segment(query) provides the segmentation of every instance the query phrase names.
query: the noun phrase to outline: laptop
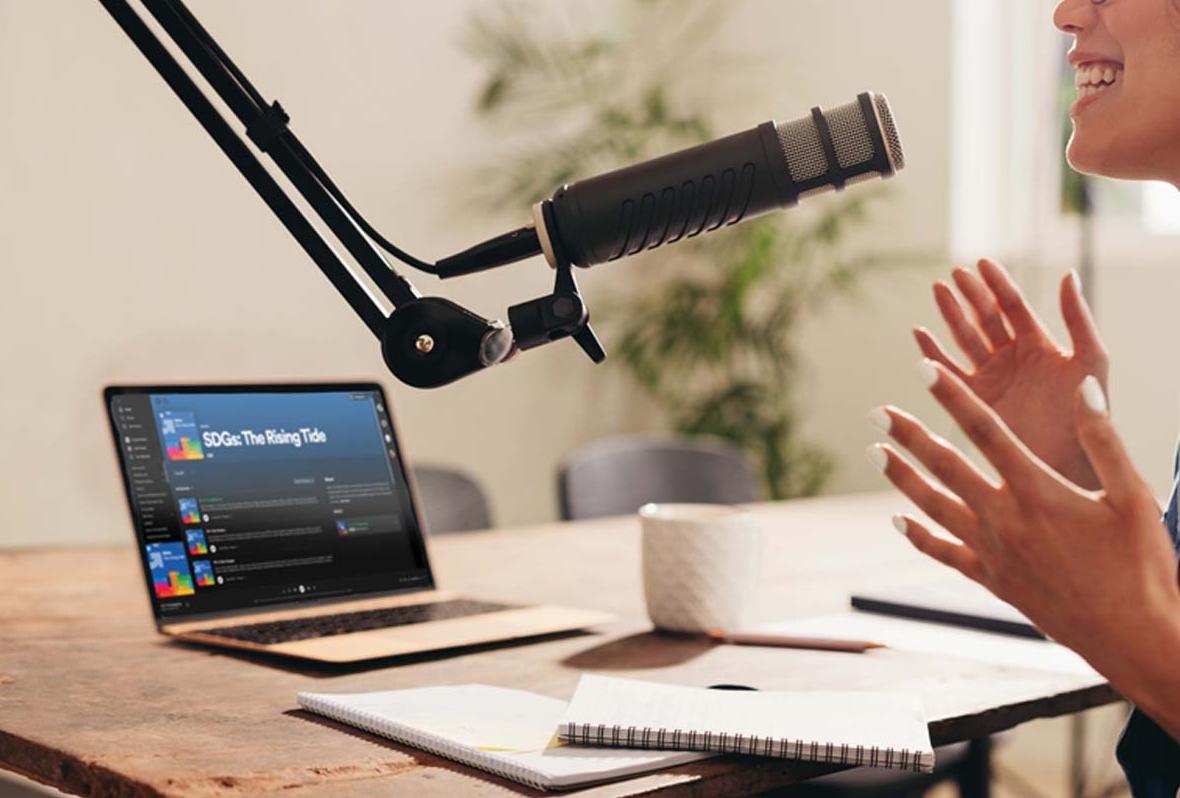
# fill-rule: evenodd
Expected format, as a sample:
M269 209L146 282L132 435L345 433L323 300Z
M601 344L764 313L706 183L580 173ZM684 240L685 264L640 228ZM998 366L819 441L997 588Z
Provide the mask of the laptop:
M145 585L160 633L189 641L322 662L343 663L437 651L577 630L610 620L603 613L546 605L518 605L444 592L436 588L427 551L426 533L412 477L401 450L388 402L378 384L337 384L108 387L104 395L136 534Z

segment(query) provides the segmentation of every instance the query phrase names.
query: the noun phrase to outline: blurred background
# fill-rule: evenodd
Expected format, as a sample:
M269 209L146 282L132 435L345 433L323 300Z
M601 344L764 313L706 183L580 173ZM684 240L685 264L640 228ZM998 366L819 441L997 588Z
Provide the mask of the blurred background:
M327 0L191 0L192 9L267 97L281 99L299 136L373 225L412 253L430 261L526 221L529 203L562 182L774 119L784 121L873 89L889 96L909 161L898 179L810 201L793 212L578 275L612 359L595 367L569 341L550 346L442 390L414 391L387 378L374 340L96 2L0 1L0 257L6 278L1 322L0 547L128 542L130 531L99 392L106 383L377 379L388 389L411 461L463 469L485 486L496 526L556 519L556 468L577 447L612 435L720 435L748 452L772 498L882 489L861 452L875 437L864 419L867 408L889 401L941 420L914 373L913 325L938 325L928 287L954 265L990 255L1007 263L1056 332L1056 285L1065 270L1080 268L1113 357L1112 398L1117 421L1140 467L1162 495L1170 484L1180 371L1163 367L1155 352L1168 333L1180 271L1166 266L1180 230L1180 199L1171 187L1082 181L1065 166L1066 39L1052 28L1050 0L730 0L569 0L541 2ZM431 276L410 275L424 293L441 293L490 318L551 288L551 274L539 259L441 285ZM1046 722L1029 745L1005 747L1011 794L1066 794L1066 728ZM1113 724L1099 723L1095 751L1108 751Z

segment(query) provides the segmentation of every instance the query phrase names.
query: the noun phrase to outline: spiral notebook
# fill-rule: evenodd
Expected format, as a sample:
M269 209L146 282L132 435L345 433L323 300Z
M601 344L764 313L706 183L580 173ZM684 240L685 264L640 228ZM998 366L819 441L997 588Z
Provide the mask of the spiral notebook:
M568 789L620 779L707 758L710 754L587 748L564 745L555 735L567 702L529 692L484 685L472 684L352 694L299 693L298 702L303 709L366 731L541 790Z
M677 686L584 674L559 726L559 737L573 744L648 749L710 751L925 772L933 770L934 756L920 695L888 692L768 691L732 691Z

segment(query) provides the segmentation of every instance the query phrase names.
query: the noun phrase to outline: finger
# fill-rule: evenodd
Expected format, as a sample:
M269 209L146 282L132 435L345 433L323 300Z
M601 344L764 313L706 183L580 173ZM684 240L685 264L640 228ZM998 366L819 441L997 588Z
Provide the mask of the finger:
M867 452L869 459L886 477L895 486L929 517L957 538L969 543L978 542L980 533L977 520L971 509L958 498L934 483L888 445L874 444Z
M1027 304L1019 288L1004 268L992 261L985 259L978 263L980 275L997 300L1001 310L1011 325L1016 335L1048 336L1040 322Z
M967 374L957 362L947 353L934 335L927 329L923 327L917 327L913 329L913 334L921 352L925 357L940 363L961 379L968 381Z
M978 366L985 362L990 357L991 351L975 326L968 318L950 286L943 282L937 282L934 287L934 295L936 303L951 332L956 343L972 363Z
M996 486L965 457L945 440L935 435L915 417L895 407L876 408L870 415L870 421L904 447L937 479L955 495L962 498L969 507L977 508L996 498Z
M1075 396L1074 410L1080 442L1110 501L1117 506L1125 502L1138 500L1142 495L1144 484L1110 418L1105 393L1096 377L1088 375L1079 387Z
M1033 457L1012 433L994 411L981 400L960 380L943 367L930 360L919 362L919 372L923 381L934 396L950 414L972 442L995 467L1005 481L1015 492L1024 492L1034 484L1040 473Z
M956 285L970 304L979 323L993 347L999 347L1008 343L1012 337L1005 323L994 295L979 276L965 269L958 268L953 271L952 276Z
M967 546L937 537L916 520L904 515L896 515L893 520L895 528L906 537L915 548L941 563L957 570L974 581L981 582L983 575L982 564L977 554Z
M1085 360L1106 360L1105 348L1101 341L1095 320L1082 291L1080 281L1076 272L1071 271L1062 281L1060 289L1060 299L1062 314L1070 337L1074 355Z

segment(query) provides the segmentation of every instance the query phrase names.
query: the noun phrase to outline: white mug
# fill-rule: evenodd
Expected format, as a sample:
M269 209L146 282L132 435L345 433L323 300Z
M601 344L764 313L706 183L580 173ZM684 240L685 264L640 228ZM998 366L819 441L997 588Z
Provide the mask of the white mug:
M706 504L647 504L641 508L643 585L649 617L658 629L679 632L698 633L739 628L743 623L756 586L761 549L760 529L751 513L736 507Z

